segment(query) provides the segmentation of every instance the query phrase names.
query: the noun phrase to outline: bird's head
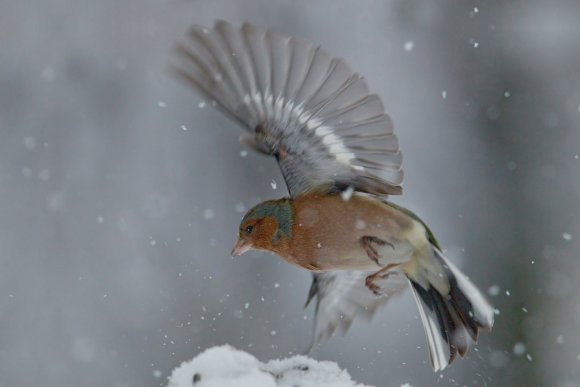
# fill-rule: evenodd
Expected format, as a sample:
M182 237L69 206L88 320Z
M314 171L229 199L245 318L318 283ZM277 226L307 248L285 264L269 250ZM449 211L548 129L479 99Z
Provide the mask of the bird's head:
M240 223L238 240L235 245L232 251L233 256L241 255L251 249L277 252L280 246L286 242L291 238L293 218L293 210L291 201L288 199L281 199L263 202L257 205L248 211Z

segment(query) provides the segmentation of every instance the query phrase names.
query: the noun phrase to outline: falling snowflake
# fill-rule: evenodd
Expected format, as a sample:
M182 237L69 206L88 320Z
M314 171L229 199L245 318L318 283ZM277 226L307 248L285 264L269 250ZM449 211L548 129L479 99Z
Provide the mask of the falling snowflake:
M203 216L205 220L210 220L214 218L215 217L215 213L213 209L209 208L208 208L204 210Z
M341 196L344 201L349 201L351 198L354 192L354 188L351 186L350 185L347 189L341 192Z
M366 223L365 221L361 219L357 219L355 223L355 228L358 230L362 230L366 228Z
M500 291L501 290L499 285L493 285L489 287L487 293L491 296L495 296L499 295Z
M238 213L243 213L246 209L244 203L240 202L235 205L235 211Z
M27 136L29 137L25 137L23 142L26 149L28 150L32 150L36 148L37 143L35 138L31 136Z
M518 356L522 356L526 351L526 347L524 343L520 342L519 342L514 345L513 350L514 355Z

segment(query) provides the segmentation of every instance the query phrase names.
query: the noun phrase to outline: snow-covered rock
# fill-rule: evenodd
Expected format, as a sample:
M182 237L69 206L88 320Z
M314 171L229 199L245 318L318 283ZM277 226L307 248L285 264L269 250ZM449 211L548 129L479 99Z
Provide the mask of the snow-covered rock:
M253 356L245 352L226 345L207 349L189 362L185 362L175 369L169 379L168 387L354 387L366 387L351 380L350 376L346 370L341 370L336 363L325 361L317 361L302 355L280 360L272 360L266 363L261 362Z

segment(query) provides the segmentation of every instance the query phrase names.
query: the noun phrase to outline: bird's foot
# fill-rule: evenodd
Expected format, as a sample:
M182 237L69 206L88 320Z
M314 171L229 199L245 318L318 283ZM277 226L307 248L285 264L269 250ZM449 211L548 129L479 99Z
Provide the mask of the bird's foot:
M390 270L399 265L391 263L387 265L378 271L366 277L365 284L375 295L380 296L386 293L383 288L379 285L377 283L378 280L386 280L390 275L395 274Z
M392 244L377 237L373 236L363 236L360 240L363 247L369 258L375 262L379 266L381 266L379 262L380 256L373 245L374 244L381 246L388 245L394 248Z
M379 285L375 283L376 278L371 275L370 275L366 277L365 283L366 285L375 295L380 296L384 293L384 289Z

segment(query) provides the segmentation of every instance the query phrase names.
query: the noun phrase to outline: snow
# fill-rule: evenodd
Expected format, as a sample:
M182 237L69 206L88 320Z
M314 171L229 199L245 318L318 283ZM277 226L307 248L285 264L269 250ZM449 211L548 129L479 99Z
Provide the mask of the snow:
M354 193L354 188L351 186L347 187L344 191L341 192L341 196L344 202L345 201L350 201L351 198Z
M32 170L30 168L26 167L25 167L23 168L22 169L22 175L25 177L30 177L32 173Z
M526 354L526 358L528 361L532 361L533 359L531 355L532 354L527 353L529 354Z
M34 150L36 147L37 143L35 138L31 136L27 136L29 137L25 137L23 141L24 145L27 150Z
M525 354L526 352L526 347L524 343L520 342L519 342L514 345L513 350L514 355L519 356L521 356Z
M42 169L38 174L39 179L42 181L48 181L50 178L50 171L47 169Z
M508 363L509 362L509 358L507 354L502 351L498 350L494 350L490 353L490 357L489 360L492 367L497 368L501 368L505 367Z
M501 289L499 285L495 284L497 285L493 285L488 288L488 291L487 291L490 296L495 296L499 295Z
M211 208L207 208L204 210L203 217L206 220L210 220L214 218L215 217L215 213L213 209Z
M352 381L347 371L340 369L335 362L319 361L303 356L299 356L278 360L272 360L266 363L261 362L249 353L225 345L207 349L192 360L182 364L172 372L167 387L274 387L278 386L291 387L341 387L364 386Z
M366 228L366 223L365 221L361 219L357 219L355 223L355 228L358 230L362 230Z

